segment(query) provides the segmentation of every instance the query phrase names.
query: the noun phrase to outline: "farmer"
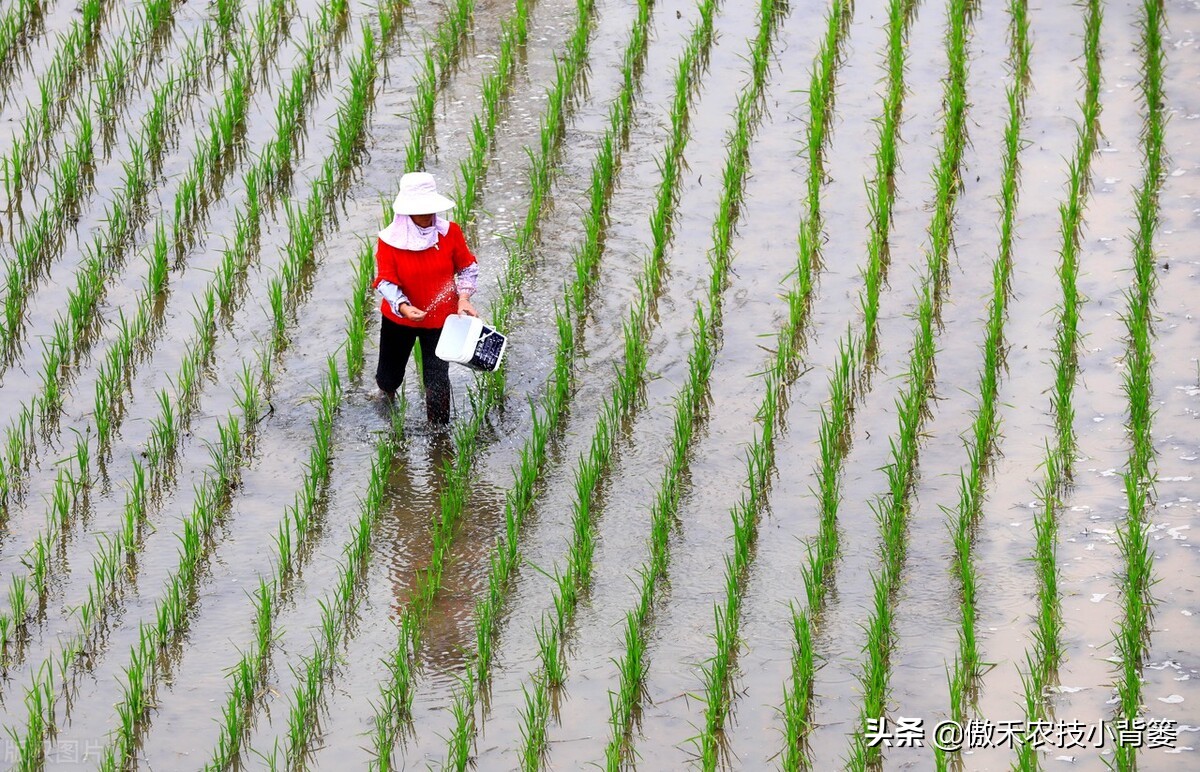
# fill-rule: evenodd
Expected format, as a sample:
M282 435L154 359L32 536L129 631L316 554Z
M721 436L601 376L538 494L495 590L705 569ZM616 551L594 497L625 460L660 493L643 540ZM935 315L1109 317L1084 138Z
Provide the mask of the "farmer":
M394 221L378 234L377 274L372 285L383 298L379 358L375 381L390 401L401 386L414 341L421 340L423 380L425 385L427 414L431 423L445 425L450 421L450 388L447 363L434 355L446 318L454 313L478 316L470 300L477 286L478 266L459 226L437 214L453 208L454 202L439 194L433 175L422 172L404 174L393 207Z

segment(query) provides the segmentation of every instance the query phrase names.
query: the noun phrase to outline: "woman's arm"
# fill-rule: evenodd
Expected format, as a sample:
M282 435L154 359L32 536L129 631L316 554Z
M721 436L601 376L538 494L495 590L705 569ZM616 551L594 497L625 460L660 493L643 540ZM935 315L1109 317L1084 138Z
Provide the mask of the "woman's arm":
M394 313L401 316L400 306L404 304L410 304L409 297L395 284L386 280L380 280L377 284L375 288L378 294L388 301Z
M455 273L454 278L456 289L459 295L470 297L476 292L479 272L478 263L471 263Z
M452 254L452 260L455 270L454 277L455 285L458 295L458 313L473 316L479 316L469 298L476 292L479 272L477 261L467 245L464 234L456 223L451 223L450 230L453 240L454 250Z

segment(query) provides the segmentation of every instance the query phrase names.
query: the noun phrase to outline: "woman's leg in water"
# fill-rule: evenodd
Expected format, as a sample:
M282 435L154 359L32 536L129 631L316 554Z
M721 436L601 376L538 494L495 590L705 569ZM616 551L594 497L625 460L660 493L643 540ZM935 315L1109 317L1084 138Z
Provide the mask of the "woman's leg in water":
M398 324L381 315L379 358L376 374L377 386L392 399L403 382L405 371L417 334L416 328Z
M417 333L421 341L422 364L428 420L433 424L444 425L449 423L450 415L451 392L448 372L450 363L435 356L436 347L442 331L438 329L420 329Z

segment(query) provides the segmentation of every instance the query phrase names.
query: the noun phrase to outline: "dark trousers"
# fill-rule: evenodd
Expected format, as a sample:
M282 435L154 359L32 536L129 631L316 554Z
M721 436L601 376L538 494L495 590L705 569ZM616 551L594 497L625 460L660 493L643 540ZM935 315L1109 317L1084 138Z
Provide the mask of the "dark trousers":
M435 352L442 329L427 329L398 324L381 315L379 358L376 375L376 382L380 389L393 396L402 384L407 366L415 341L419 338L421 345L423 379L425 387L427 413L430 423L448 424L450 416L450 386L448 373L449 363L436 357Z

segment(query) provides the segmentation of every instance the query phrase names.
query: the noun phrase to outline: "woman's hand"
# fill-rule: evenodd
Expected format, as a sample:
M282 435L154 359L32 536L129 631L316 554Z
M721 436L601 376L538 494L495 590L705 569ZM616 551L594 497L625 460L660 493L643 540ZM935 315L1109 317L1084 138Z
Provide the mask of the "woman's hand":
M409 303L402 303L397 309L398 313L407 320L417 322L425 318L427 312Z
M478 317L478 314L468 296L464 294L460 294L458 300L458 309L457 313L473 317Z

